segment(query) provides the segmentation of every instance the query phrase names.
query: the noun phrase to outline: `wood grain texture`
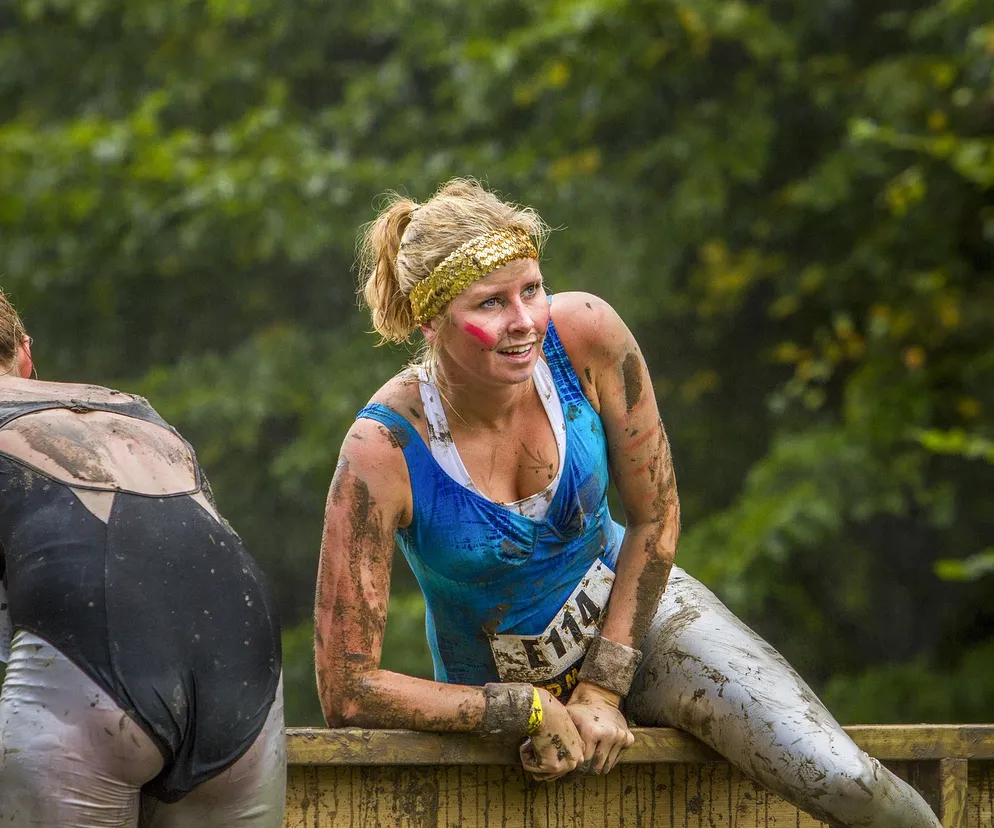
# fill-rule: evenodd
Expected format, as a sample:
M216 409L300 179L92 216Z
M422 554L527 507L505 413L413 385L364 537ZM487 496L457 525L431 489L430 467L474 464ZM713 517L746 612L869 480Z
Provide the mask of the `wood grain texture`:
M967 803L968 791L968 760L956 758L947 758L939 761L939 783L940 805L939 814L943 828L966 828Z
M625 761L606 777L574 776L551 783L533 783L519 769L514 744L470 734L426 734L403 731L295 730L289 734L290 764L285 828L550 828L604 828L811 828L824 825L756 784L686 734L669 729L640 729ZM994 828L994 726L902 726L847 728L858 744L884 759L894 772L914 785L941 816L944 828Z
M473 734L443 734L393 730L329 729L292 728L288 730L288 757L291 765L440 765L495 764L518 765L517 744L510 740ZM893 725L889 726L853 726L845 729L860 747L880 760L920 760L949 758L994 759L994 725ZM714 752L686 733L671 728L634 728L636 743L623 754L620 761L625 764L714 761L718 758Z
M970 762L968 770L968 785L966 814L964 824L968 828L992 828L994 824L994 762Z
M583 777L548 783L531 783L520 770L506 766L388 767L302 767L293 769L289 780L286 828L453 828L466 826L492 828L598 828L609 826L703 828L710 826L815 828L823 825L744 777L725 763L634 765L618 768L606 777Z

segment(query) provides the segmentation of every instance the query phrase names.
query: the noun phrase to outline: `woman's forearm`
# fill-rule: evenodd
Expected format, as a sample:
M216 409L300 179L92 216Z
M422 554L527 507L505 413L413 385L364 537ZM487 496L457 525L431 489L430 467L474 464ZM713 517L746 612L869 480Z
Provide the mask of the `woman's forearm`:
M482 729L485 710L484 688L447 684L408 676L385 670L373 670L350 678L334 685L321 687L322 704L329 725L377 728L396 728L429 731L472 731Z
M601 633L604 638L638 649L653 617L666 585L676 552L677 520L672 518L628 527L617 558L615 579Z

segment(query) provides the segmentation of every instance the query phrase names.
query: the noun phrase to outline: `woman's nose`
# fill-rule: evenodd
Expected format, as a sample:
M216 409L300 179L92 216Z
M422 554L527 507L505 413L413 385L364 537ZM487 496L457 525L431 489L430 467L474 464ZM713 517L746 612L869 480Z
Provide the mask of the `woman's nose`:
M530 330L533 326L533 321L524 302L519 299L515 299L508 307L511 317L508 321L508 329L525 329Z

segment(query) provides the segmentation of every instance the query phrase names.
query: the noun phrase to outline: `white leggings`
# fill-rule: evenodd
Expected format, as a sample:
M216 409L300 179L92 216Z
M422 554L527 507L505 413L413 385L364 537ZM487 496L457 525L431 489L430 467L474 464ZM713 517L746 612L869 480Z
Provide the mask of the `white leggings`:
M177 803L166 804L142 794L141 787L163 769L163 756L148 735L93 681L57 649L36 635L20 631L15 634L0 697L0 823L6 828L170 828L280 828L283 820L286 780L286 755L281 682L264 728L248 751L228 769L205 782Z
M627 699L627 711L640 726L674 726L690 733L719 752L742 771L802 809L831 825L853 828L941 828L940 822L917 792L857 747L801 678L773 648L740 621L706 587L676 567L643 644L644 659Z

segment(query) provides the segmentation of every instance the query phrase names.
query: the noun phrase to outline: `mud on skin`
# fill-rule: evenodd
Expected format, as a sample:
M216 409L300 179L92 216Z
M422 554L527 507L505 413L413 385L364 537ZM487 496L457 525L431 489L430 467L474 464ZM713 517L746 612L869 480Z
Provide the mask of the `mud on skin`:
M378 570L382 562L379 558L382 532L382 519L374 501L370 496L368 486L361 478L353 477L350 516L350 571L355 595L361 598L365 595L363 574L367 569ZM352 608L359 622L364 650L371 650L374 641L381 639L385 625L385 613L377 613L374 608L363 600L361 606ZM382 586L385 595L389 588L388 583ZM371 557L366 561L367 553ZM389 579L389 569L386 578Z
M456 710L455 725L449 713L436 716L426 715L411 707L408 700L384 696L378 684L375 674L368 674L360 677L356 683L354 697L359 703L359 710L352 722L353 726L376 728L411 728L428 731L471 731L479 726L479 711L472 701L460 703Z
M660 526L655 538L651 537L646 540L646 553L650 556L639 576L636 589L636 598L630 633L633 646L639 647L657 610L660 598L664 592L673 565L671 560L657 557L658 538L664 528Z
M676 520L679 520L679 508L674 466L672 460L671 448L661 418L658 423L659 434L657 446L658 470L661 471L654 506L658 513L667 515L675 506L677 510Z
M622 366L623 385L625 396L626 412L631 413L642 397L642 374L640 362L637 355L633 352L629 352L624 359Z
M345 661L352 664L361 662L361 656L372 653L373 643L382 633L385 623L384 616L377 617L373 607L363 600L364 592L363 574L367 569L367 564L372 562L374 571L380 561L376 551L382 531L382 518L365 482L351 473L349 461L343 457L338 462L329 493L329 502L347 504L350 536L348 574L353 594L359 597L359 607L345 596L337 595L332 604L319 606L318 611L330 611L333 618L343 624L351 620L358 628L358 641L346 643ZM369 562L365 558L371 546L373 551ZM330 670L322 670L322 677L327 676Z
M564 744L561 738L558 734L552 734L550 741L556 749L556 756L558 762L570 756L570 751Z
M538 474L545 472L549 480L553 479L554 463L547 460L544 455L544 452L540 449L536 452L531 451L525 443L521 441L521 446L530 462L521 464L522 468L533 473ZM496 457L496 453L492 456Z
M405 430L398 426L394 426L388 427L381 425L379 427L389 441L392 447L403 449L409 444L409 436Z
M74 417L52 416L31 422L36 415L28 415L15 430L33 450L46 457L74 477L92 484L113 487L117 481L112 471L107 466L106 456L109 445L114 444L127 447L133 454L132 445L141 445L150 457L159 457L171 466L184 468L193 478L193 460L187 447L176 435L157 426L131 420L120 416L84 423Z
M49 458L68 473L82 480L95 484L113 486L116 478L105 468L95 447L89 444L85 427L61 418L53 422L46 423L49 427L43 429L29 428L21 430L21 435L32 449Z

